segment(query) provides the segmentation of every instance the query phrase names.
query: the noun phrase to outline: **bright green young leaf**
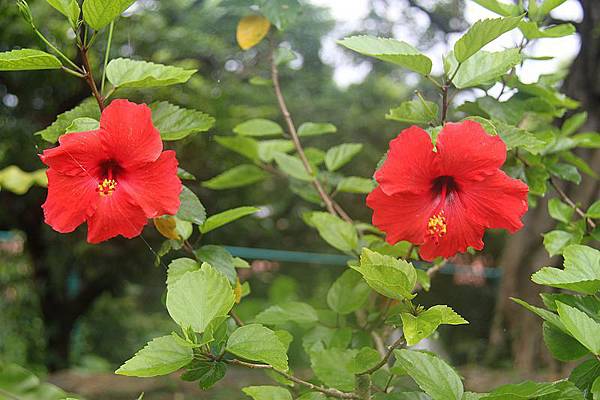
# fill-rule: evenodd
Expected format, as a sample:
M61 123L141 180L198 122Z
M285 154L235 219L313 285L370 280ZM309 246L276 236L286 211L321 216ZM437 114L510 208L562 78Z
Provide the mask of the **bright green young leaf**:
M214 140L222 146L239 154L251 160L255 160L255 161L259 159L258 150L259 142L249 137L239 136L214 136Z
M167 310L174 321L183 327L191 326L194 331L201 333L215 317L225 315L233 308L235 296L230 284L226 277L208 264L204 263L199 271L186 272L183 276L168 287L166 299Z
M29 173L22 170L17 165L10 165L0 171L0 188L14 193L20 195L24 194L36 183L36 179L33 173ZM45 174L45 170L41 170Z
M556 302L558 311L561 320L570 334L595 355L600 355L600 335L598 334L600 331L600 323L596 322L585 313L575 308L560 302Z
M519 28L525 37L530 40L541 38L555 38L567 36L574 34L576 30L574 25L568 23L557 25L543 29L539 28L536 22L530 21L520 21Z
M543 235L544 238L543 243L550 256L558 255L562 253L566 246L574 242L575 237L573 233L561 230L554 230L544 234Z
M40 135L45 140L52 143L56 142L60 136L66 132L67 128L71 125L74 120L84 117L99 120L100 116L100 111L97 102L93 98L88 98L75 108L58 115L57 119L49 126L43 130L36 132L35 135Z
M367 178L357 177L352 176L350 177L345 177L339 181L336 189L338 192L355 193L369 193L375 188L375 184L372 179Z
M85 22L96 31L100 30L115 19L135 2L135 0L85 0L83 3L83 14Z
M285 153L289 152L294 149L294 145L291 140L279 139L275 139L271 140L266 140L258 142L258 156L261 161L268 163L272 162L274 160L274 156L278 153Z
M217 362L197 360L189 365L185 373L181 375L181 379L185 381L198 381L200 388L205 390L211 387L225 376L227 367L225 363L217 361Z
M246 216L251 215L255 213L261 209L255 207L247 206L243 206L232 209L227 210L217 214L210 216L205 222L199 230L203 233L207 233L224 225Z
M500 0L473 0L474 2L487 9L500 15L508 17L509 16L515 16L519 14L519 8L516 4L512 4L504 2Z
M193 358L193 352L191 348L182 345L170 335L154 338L144 348L139 351L130 359L123 364L115 373L121 375L141 377L149 377L162 375L166 375L178 370L191 362Z
M356 229L352 224L341 219L326 212L314 212L310 217L310 221L318 231L320 236L329 244L339 250L346 252L350 252L355 249L358 243L358 237Z
M365 55L377 58L381 60L393 63L423 75L427 75L431 72L432 62L429 58L407 43L393 39L368 36L352 36L339 41L338 43L352 50Z
M307 122L300 125L298 129L298 136L303 137L314 136L333 133L337 132L337 128L333 124L329 123L321 123Z
M590 247L582 245L570 245L564 249L563 253L564 259L564 269L560 269L551 267L545 267L532 275L532 281L539 284L580 292L581 293L593 295L600 289L600 251Z
M241 164L226 171L202 183L202 186L215 190L219 190L235 188L245 186L259 182L268 177L268 174L257 166L250 164Z
M179 258L170 262L168 266L167 275L167 280L166 282L168 287L172 285L176 282L187 272L191 272L195 271L200 270L200 266L196 260L189 258Z
M551 198L548 203L548 208L550 216L555 219L561 222L568 223L572 216L574 211L573 208L564 203L558 198Z
M386 114L385 119L394 120L411 124L428 124L436 121L438 117L439 108L437 104L429 101L424 102L419 99L415 100L402 102L399 107L393 108Z
M252 119L237 125L232 129L236 134L244 136L252 136L256 137L267 136L279 136L283 134L283 130L280 125L273 121L260 118Z
M476 53L461 65L452 83L460 89L477 86L483 84L493 82L512 68L520 63L522 58L518 49L508 49L503 51L495 52L480 51Z
M415 295L411 292L415 286L417 278L416 271L412 264L400 259L380 254L363 247L360 259L360 263L356 265L350 264L351 267L363 275L363 277L369 286L379 293L387 297L399 300L412 299Z
M272 366L278 370L286 371L288 368L288 360L285 347L276 334L271 330L259 324L247 324L235 330L228 339L226 350L235 355L248 360L263 362Z
M195 69L184 69L179 67L163 65L145 61L141 61L123 58L118 58L110 61L107 66L106 73L107 78L115 87L124 88L139 88L160 87L183 83L187 82L196 71ZM162 112L174 110L170 109Z
M526 381L516 384L509 384L498 387L487 395L481 398L481 400L517 400L536 399L542 396L558 392L558 389L555 388L552 383Z
M57 10L62 14L68 18L70 23L73 27L77 26L77 22L79 18L80 12L80 8L77 0L46 0L51 6Z
M351 391L355 389L354 364L354 359L359 351L352 349L346 349L332 348L319 351L310 352L311 366L317 378L325 384L343 391Z
M364 282L361 275L354 270L348 269L332 284L327 294L327 302L330 308L339 314L349 314L361 308L367 300L371 291L370 287Z
M86 117L80 117L82 118L77 118L72 121L70 125L66 128L65 133L82 132L96 130L99 128L99 121L92 118Z
M600 217L600 200L598 200L591 205L586 212L586 216L590 218L599 219Z
M314 179L306 170L302 162L299 158L295 156L291 156L284 153L275 153L273 156L278 166L283 172L292 177L304 181L311 181Z
M565 136L569 136L575 133L580 127L584 125L587 120L588 116L588 112L581 112L575 114L567 119L566 119L561 128L561 135Z
M288 389L276 386L248 386L250 387L241 388L243 392L254 400L292 400L292 397Z
M489 19L480 20L476 22L471 27L454 45L454 55L460 64L472 56L483 47L503 34L517 27L522 17L518 17L512 17Z
M550 11L564 3L567 0L543 0L541 5L538 7L538 11L539 15L543 17L544 16L550 13Z
M53 69L58 69L62 67L62 63L54 56L48 53L34 49L19 49L0 53L0 71L42 70Z
M394 351L397 361L404 370L413 378L420 388L430 395L433 400L461 400L464 392L463 385L459 376L451 367L438 357L422 352L403 349Z
M168 102L164 101L162 102L154 103L150 105L152 112L152 118L154 125L159 131L162 139L165 141L182 139L192 134L207 131L214 125L215 119L209 115L196 110L181 108Z
M194 192L185 186L182 186L182 191L180 194L180 207L176 216L182 220L191 222L197 225L202 225L206 219L206 212L204 207Z
M340 145L332 147L327 152L325 156L325 165L329 171L335 171L337 170L346 164L356 155L362 150L363 145L356 143L345 143Z
M291 322L295 322L301 324L310 324L318 321L318 317L317 313L313 307L305 303L292 301L274 305L259 313L255 318L255 322L266 325L281 325Z
M318 166L324 162L325 158L325 152L317 148L313 147L309 147L304 150L305 154L306 157L311 165L316 170Z
M442 324L448 324L452 325L467 324L468 322L448 306L442 305L436 305L421 313L416 316L409 313L402 313L401 317L403 324L403 329L408 345L411 346L417 343L423 339L429 336Z
M572 138L576 143L578 147L591 148L595 149L600 148L600 133L596 132L586 132L574 135Z
M543 338L546 345L554 357L559 360L565 362L579 359L589 353L589 351L571 336L564 333L547 322L543 322Z

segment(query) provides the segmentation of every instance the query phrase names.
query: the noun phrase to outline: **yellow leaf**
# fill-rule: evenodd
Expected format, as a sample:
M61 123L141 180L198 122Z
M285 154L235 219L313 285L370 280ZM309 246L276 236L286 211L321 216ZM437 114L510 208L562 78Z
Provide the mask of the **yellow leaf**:
M239 278L236 279L236 284L234 288L235 299L235 303L238 304L239 304L242 296L242 286L240 282Z
M268 19L262 16L256 15L252 15L242 18L238 23L236 35L237 41L240 47L244 50L246 50L258 44L267 34L270 27L270 23Z
M172 216L164 216L162 217L154 218L153 221L156 228L163 236L169 239L178 240L180 239L180 235L177 231L177 223L176 219Z

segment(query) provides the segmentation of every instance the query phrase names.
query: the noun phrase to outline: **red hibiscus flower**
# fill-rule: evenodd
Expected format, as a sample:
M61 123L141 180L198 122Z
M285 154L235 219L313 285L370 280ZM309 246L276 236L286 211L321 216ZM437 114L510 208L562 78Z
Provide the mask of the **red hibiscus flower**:
M46 201L43 205L45 220L55 230L62 233L70 232L86 221L88 225L87 241L91 243L97 243L120 235L131 238L139 235L148 219L165 214L175 214L180 206L179 196L182 186L177 174L177 162L174 151L163 151L163 145L159 133L152 123L150 109L144 104L140 105L124 100L115 100L102 112L99 130L66 134L59 138L59 146L42 152L41 159L47 165L48 193Z
M420 254L423 259L430 261L439 256L447 258L470 247L480 250L484 247L482 239L485 228L503 228L513 233L522 227L521 218L528 208L527 199L528 188L523 182L509 177L500 168L506 159L506 146L499 136L489 136L477 122L465 121L461 123L447 123L437 137L435 150L429 134L419 127L413 126L403 131L391 142L387 158L375 175L379 186L367 196L367 204L373 211L373 224L386 233L386 240L391 244L404 240L420 246Z

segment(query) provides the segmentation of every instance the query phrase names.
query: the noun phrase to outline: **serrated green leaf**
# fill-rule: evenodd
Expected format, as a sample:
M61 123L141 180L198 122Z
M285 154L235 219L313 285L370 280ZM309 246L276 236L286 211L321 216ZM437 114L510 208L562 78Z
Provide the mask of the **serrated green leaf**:
M300 125L298 129L298 136L303 137L315 136L320 135L333 133L337 132L337 128L333 124L329 123L321 123L307 122Z
M176 215L181 220L188 221L197 225L202 225L206 219L206 212L204 207L194 192L185 186L182 186L182 191L180 194L180 207Z
M80 12L80 8L77 0L46 0L51 6L57 10L62 14L68 18L70 23L73 27L77 26L77 22L79 18Z
M349 162L356 155L362 150L363 145L356 143L345 143L340 145L330 148L327 152L325 156L325 165L329 171L335 171L337 170Z
M181 108L168 102L164 101L163 102L153 103L150 106L152 113L152 118L154 126L160 131L161 138L165 141L182 139L192 134L208 131L215 123L215 119L209 115L196 110Z
M525 37L530 40L542 38L555 38L567 36L574 34L576 30L575 26L569 23L562 24L549 27L542 29L539 28L536 22L532 21L520 21L519 28Z
M547 322L543 322L543 338L546 345L554 357L559 360L565 362L579 359L589 353L589 351L571 336L564 333Z
M419 99L415 100L402 102L399 107L393 108L386 114L385 119L394 120L411 124L426 124L437 121L439 109L438 104L428 101L423 102L423 101Z
M276 334L271 330L259 324L247 324L235 330L228 339L226 350L233 354L248 360L263 362L272 366L278 370L286 371L288 368L288 360L285 347Z
M144 377L149 377L162 375L166 375L175 371L190 363L193 358L193 352L191 348L179 344L171 335L167 335L153 339L142 349L115 371L116 374L129 376Z
M574 212L573 208L564 203L558 198L551 198L548 203L548 210L551 217L557 220L565 223L569 223Z
M352 36L339 41L338 43L352 50L362 54L377 58L381 60L393 63L423 75L427 75L431 72L432 64L431 60L412 46L405 42L387 38L381 38L369 36Z
M225 363L217 361L217 362L197 360L188 366L186 372L181 375L181 379L185 381L197 381L201 389L208 389L225 376L227 367Z
M362 280L362 275L353 270L347 269L332 285L327 294L327 302L330 308L339 314L345 315L353 312L361 308L367 300L371 291L370 287Z
M76 107L70 110L58 115L55 121L51 125L44 129L35 133L35 134L40 136L47 141L53 143L57 141L59 137L65 133L67 128L71 125L74 120L85 117L97 120L100 118L100 111L97 102L93 98L88 98Z
M187 82L196 71L195 69L184 69L179 67L163 65L145 61L141 61L123 58L118 58L110 61L106 69L106 77L115 87L124 88L139 88L160 87L183 83Z
M355 382L353 370L354 368L354 359L359 351L352 349L346 349L332 348L330 349L324 349L320 351L314 351L310 353L311 367L318 379L328 386L336 388L343 391L352 391L355 387Z
M560 302L556 302L559 316L564 325L570 334L595 355L600 355L600 335L597 333L600 332L600 323L595 321L583 312L575 308Z
M215 190L221 190L241 187L256 183L261 181L268 177L268 174L257 166L250 164L241 164L226 171L202 183L202 186Z
M300 302L294 302L293 301L274 305L259 313L255 318L255 322L266 325L281 325L291 322L295 322L301 324L310 324L318 321L318 315L314 308L308 304Z
M487 395L481 398L481 400L517 400L534 399L557 392L559 391L554 387L552 383L527 381L516 384L509 384L498 387Z
M259 208L250 206L243 206L224 211L220 213L210 216L201 227L200 230L203 233L207 233L224 225L246 216L253 214L260 210Z
M273 121L267 119L255 118L244 122L235 126L233 130L236 134L244 136L252 136L256 137L267 136L279 136L283 134L283 130L280 125Z
M311 181L315 178L309 174L306 170L301 160L297 157L288 155L284 153L275 153L273 156L279 168L286 174L294 178L304 181Z
M217 271L225 275L232 285L235 285L237 280L237 274L234 266L235 262L233 257L226 249L221 246L215 245L205 245L193 251L197 259L212 266Z
M356 229L352 224L341 219L326 212L314 212L310 217L310 221L318 231L320 236L329 244L339 250L346 252L350 252L355 249L358 243L358 237Z
M176 282L187 272L191 272L200 270L200 264L196 260L188 258L179 258L170 262L168 266L167 275L167 286L171 286Z
M452 325L467 324L468 322L447 305L436 305L422 312L415 316L409 313L401 313L401 317L403 324L403 329L408 346L415 345L423 339L429 336L442 324L448 324Z
M461 65L453 80L453 84L460 89L477 86L495 81L499 77L521 62L522 57L518 49L508 49L503 51L495 52L480 51L476 53Z
M243 392L254 400L292 400L292 396L288 390L284 388L276 386L248 386L250 387L241 388Z
M586 214L587 217L596 219L600 218L600 200L596 201L587 209Z
M339 181L336 189L338 192L355 193L369 193L375 188L375 184L372 179L367 178L357 177L352 176L350 177L345 177Z
M19 49L0 53L0 71L11 71L34 70L58 69L62 67L62 64L58 58L46 52L34 49Z
M454 55L457 61L462 63L475 54L484 46L497 38L503 34L517 27L522 17L512 17L489 19L480 20L476 22L471 27L454 45Z
M575 237L573 233L561 230L554 230L544 234L543 235L544 238L543 243L550 256L561 254L565 248L565 247L574 242Z
M500 15L505 16L509 16L513 15L514 16L519 14L519 7L515 4L510 4L497 0L473 0L474 2L487 9Z
M85 22L94 29L98 31L107 25L115 19L135 2L135 0L85 0L83 4L83 14Z
M82 118L77 118L72 121L70 125L66 128L65 133L82 132L97 130L99 127L99 121L92 118L84 117L80 117Z
M585 361L574 368L569 377L569 381L573 382L579 389L585 392L590 392L594 381L600 374L600 361L596 359L591 359L586 361Z

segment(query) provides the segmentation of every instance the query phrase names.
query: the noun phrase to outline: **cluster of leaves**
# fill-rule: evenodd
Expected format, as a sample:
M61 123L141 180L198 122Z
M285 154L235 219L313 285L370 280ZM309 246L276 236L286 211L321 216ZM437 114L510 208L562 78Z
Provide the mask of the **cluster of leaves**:
M33 373L15 364L0 364L0 397L8 399L35 400L77 400L77 397L70 396L64 391L55 385L41 382L39 378Z

